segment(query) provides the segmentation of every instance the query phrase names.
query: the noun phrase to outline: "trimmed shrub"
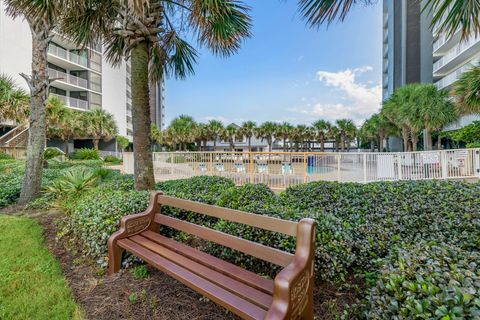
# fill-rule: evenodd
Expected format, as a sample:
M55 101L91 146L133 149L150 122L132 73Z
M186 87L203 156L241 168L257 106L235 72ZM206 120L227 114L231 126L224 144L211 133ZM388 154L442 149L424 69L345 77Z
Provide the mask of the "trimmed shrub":
M87 192L70 207L70 212L65 219L63 225L61 235L66 234L70 234L80 241L81 247L81 251L84 255L93 259L104 268L108 265L108 259L107 242L112 233L118 230L120 219L125 215L137 213L144 211L148 205L149 193L146 191L123 191L106 189L100 186ZM128 258L124 263L129 264L133 260Z
M199 176L188 179L172 180L158 183L155 189L163 191L167 195L190 200L197 201L209 204L215 204L219 196L226 190L234 186L234 184L230 179L214 176Z
M0 208L7 206L15 202L19 198L21 190L22 178L21 176L13 174L2 174L0 177Z
M10 160L14 159L13 157L3 152L0 152L0 160Z
M112 155L109 155L104 158L104 162L111 164L117 165L122 163L123 161L119 158L116 157Z
M351 269L360 273L377 270L376 260L388 255L392 247L412 244L422 240L430 240L455 245L466 250L477 250L480 246L480 184L457 182L421 181L406 181L404 182L387 182L364 184L345 184L326 182L315 182L287 189L280 197L283 205L288 206L298 212L311 212L318 223L317 234L317 249L316 258L317 276L321 279L344 278Z
M98 150L87 148L82 148L77 150L76 150L74 155L74 159L79 160L100 160L100 156Z
M364 316L369 319L480 319L480 254L476 252L469 252L452 245L420 242L412 247L406 247L394 252L385 260L385 264L380 273L379 279L375 286L368 291L365 307L366 308Z

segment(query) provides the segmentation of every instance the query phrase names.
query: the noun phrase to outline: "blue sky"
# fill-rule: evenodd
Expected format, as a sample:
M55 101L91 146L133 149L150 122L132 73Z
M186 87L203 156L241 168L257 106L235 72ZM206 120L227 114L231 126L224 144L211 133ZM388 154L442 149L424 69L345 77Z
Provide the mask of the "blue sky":
M201 48L195 75L181 81L169 79L166 84L166 110L167 124L175 117L181 114L192 115L197 121L205 122L211 119L218 119L226 123L252 120L258 123L266 121L286 121L296 124L309 124L318 119L333 120L346 117L353 119L358 123L379 109L381 93L381 65L382 9L380 3L373 7L357 6L344 22L317 29L308 28L297 12L297 0L251 0L245 2L250 6L253 19L253 37L247 40L238 54L228 58L218 58Z

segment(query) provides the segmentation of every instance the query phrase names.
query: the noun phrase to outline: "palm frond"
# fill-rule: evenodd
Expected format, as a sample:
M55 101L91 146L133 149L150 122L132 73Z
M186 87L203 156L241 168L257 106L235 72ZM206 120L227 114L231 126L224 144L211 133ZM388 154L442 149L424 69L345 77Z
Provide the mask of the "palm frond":
M336 20L343 21L351 10L354 5L361 3L365 5L370 5L376 2L375 0L299 0L299 11L310 26L314 27L318 27L323 24L330 24Z
M234 0L191 0L191 10L189 14L190 25L196 33L200 44L206 46L213 51L214 55L229 56L239 50L243 40L251 36L251 19L248 13L250 9L241 2Z
M432 23L432 27L437 28L449 36L453 36L460 28L462 33L462 39L465 40L471 37L480 35L480 22L479 18L480 12L480 1L476 0L425 0L423 11L427 10L433 14Z

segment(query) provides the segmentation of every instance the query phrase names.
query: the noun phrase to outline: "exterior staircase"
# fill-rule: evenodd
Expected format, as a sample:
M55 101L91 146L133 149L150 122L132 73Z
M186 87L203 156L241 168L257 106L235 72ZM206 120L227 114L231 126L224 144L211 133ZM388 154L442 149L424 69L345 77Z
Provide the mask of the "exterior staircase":
M27 146L29 131L29 124L25 123L18 126L0 137L0 147L11 147L26 148Z

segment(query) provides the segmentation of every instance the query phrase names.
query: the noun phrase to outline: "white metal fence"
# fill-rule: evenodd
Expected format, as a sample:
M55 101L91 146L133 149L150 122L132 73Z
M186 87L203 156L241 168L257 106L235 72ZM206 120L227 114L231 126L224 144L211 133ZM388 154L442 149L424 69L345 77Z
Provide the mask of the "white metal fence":
M406 180L479 178L480 172L480 149L457 149L436 151L392 153L307 153L259 152L244 153L226 152L165 152L153 153L153 157L155 176L157 181L186 178L202 175L210 175L229 177L237 184L254 183L264 183L274 189L282 189L290 186L313 181L362 182ZM129 173L133 173L133 154L124 152L124 170Z

